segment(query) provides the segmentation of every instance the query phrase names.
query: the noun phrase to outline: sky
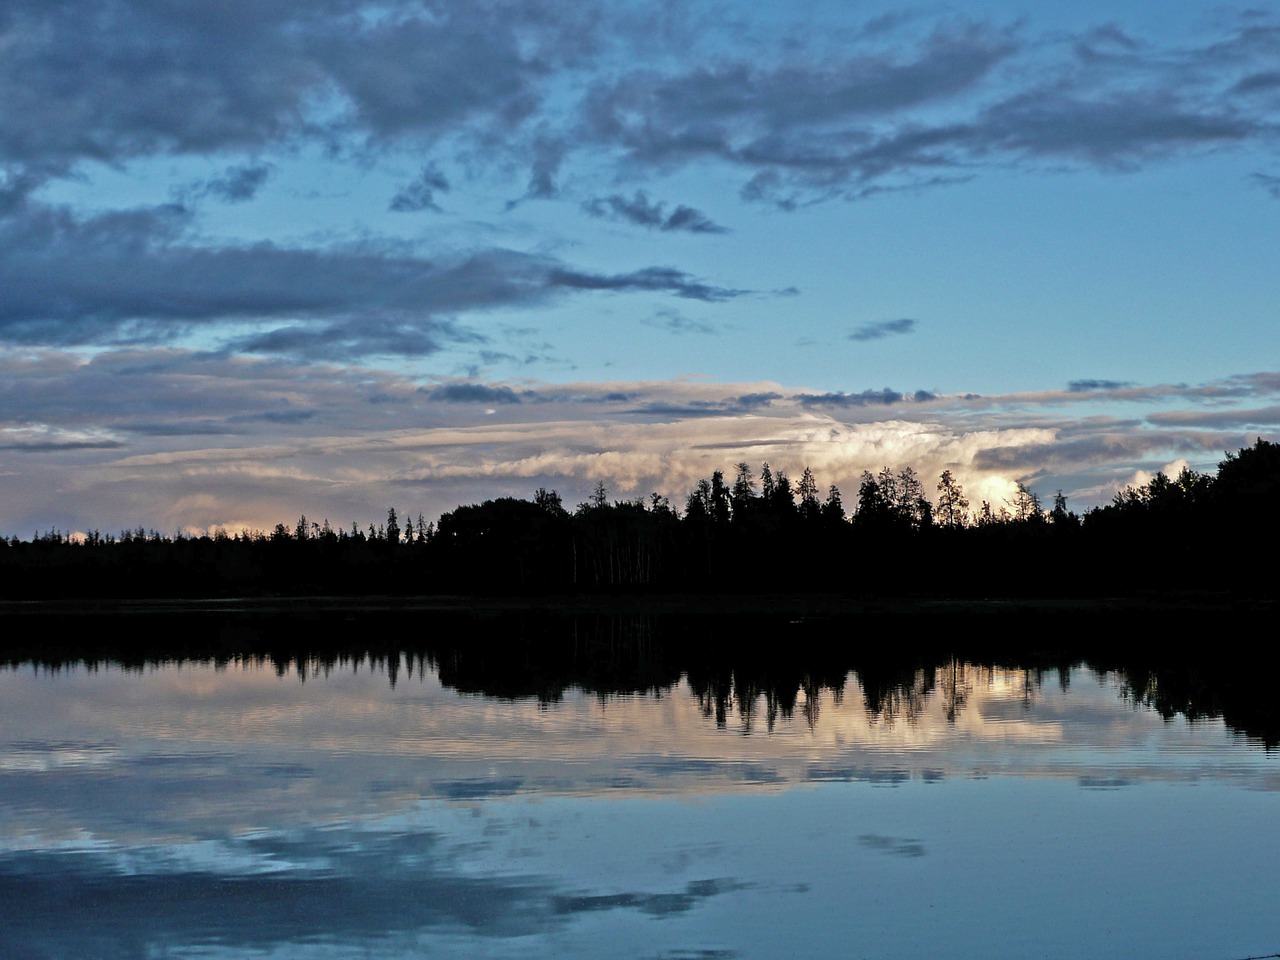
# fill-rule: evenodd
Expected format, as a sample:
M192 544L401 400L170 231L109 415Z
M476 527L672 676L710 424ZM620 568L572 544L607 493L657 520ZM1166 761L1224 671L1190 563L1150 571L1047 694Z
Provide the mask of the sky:
M431 519L460 504L555 487L571 507L602 480L615 500L664 493L679 507L698 479L745 462L838 485L851 506L862 471L910 466L930 481L949 468L974 502L1002 503L1020 482L1083 511L1159 470L1213 470L1226 452L1280 435L1280 11L1251 4L975 1L960 5L760 0L754 3L455 0L7 0L0 8L0 534L152 527L165 532L268 528L301 515L364 526L392 508Z

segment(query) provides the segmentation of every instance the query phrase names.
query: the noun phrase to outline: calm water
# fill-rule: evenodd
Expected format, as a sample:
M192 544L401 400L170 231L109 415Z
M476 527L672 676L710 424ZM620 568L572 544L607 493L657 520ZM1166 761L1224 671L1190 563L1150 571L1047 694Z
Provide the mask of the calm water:
M460 693L448 664L396 656L393 662L175 664L0 668L0 957L582 957L695 958L1146 957L1230 960L1280 951L1280 755L1216 720L1162 719L1117 676L1079 667L1032 672L952 661L870 682L855 672L758 690L746 682L676 673L628 694L555 687L540 698Z

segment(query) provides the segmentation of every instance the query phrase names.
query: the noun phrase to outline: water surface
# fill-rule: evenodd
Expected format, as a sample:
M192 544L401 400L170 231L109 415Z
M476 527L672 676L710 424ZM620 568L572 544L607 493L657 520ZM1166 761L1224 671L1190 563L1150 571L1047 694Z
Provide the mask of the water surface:
M542 687L540 695L467 693L484 673L443 658L395 654L385 658L113 664L12 665L0 671L0 955L7 957L661 957L1151 957L1228 960L1280 951L1280 756L1220 719L1162 717L1151 684L1079 665L1036 670L950 660L877 674L852 670L758 684L738 672L673 671L640 682Z

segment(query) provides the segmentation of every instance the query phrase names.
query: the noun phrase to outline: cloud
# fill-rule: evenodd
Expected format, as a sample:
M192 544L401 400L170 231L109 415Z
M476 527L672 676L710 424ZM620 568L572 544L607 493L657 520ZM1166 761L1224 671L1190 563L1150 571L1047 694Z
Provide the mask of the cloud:
M824 487L834 482L849 498L863 471L910 465L926 478L950 468L974 501L1006 499L1018 479L1044 489L1064 488L1079 509L1110 497L1117 479L1182 456L1197 470L1212 469L1224 451L1251 444L1258 428L1276 426L1274 405L1249 403L1251 398L1280 395L1280 374L1258 373L1179 388L1125 388L1131 402L1149 407L1135 420L1077 416L1073 407L1098 395L1062 391L981 399L929 394L926 402L892 389L820 393L768 382L655 381L509 385L475 380L426 384L407 375L313 359L310 363L138 346L81 357L76 350L0 351L0 444L24 448L10 456L0 530L117 528L204 529L215 524L270 526L299 514L365 523L374 504L392 503L431 515L492 496L529 496L537 486L557 487L569 502L585 499L597 478L626 496L657 490L679 503L700 479L743 460L796 472L810 465ZM1061 404L1073 405L1067 417L1055 414Z
M1275 105L1262 94L1272 89L1280 28L1247 24L1199 47L1162 49L1109 26L1027 42L1021 28L972 22L939 26L928 36L884 50L866 38L843 56L757 56L751 60L725 55L685 68L638 71L598 83L583 104L587 138L617 150L631 169L665 171L711 160L739 168L748 176L741 196L790 208L831 198L862 199L882 192L918 189L971 179L973 168L1042 165L1129 169L1173 155L1276 139Z
M507 386L500 385L496 386L476 383L453 383L443 385L423 392L432 400L450 403L517 404L522 402L520 395Z
M716 333L719 329L716 325L703 320L693 319L673 310L660 310L653 317L640 321L646 325L665 330L675 335L694 334L710 335Z
M1271 93L1280 89L1280 71L1269 70L1248 74L1240 80L1231 88L1231 92L1237 94Z
M1223 429L1235 429L1253 426L1280 427L1280 406L1271 406L1266 408L1187 411L1166 411L1149 414L1146 419L1150 423L1167 427L1189 427Z
M619 274L585 273L549 256L493 248L435 258L370 246L307 248L271 244L204 246L185 240L192 214L181 206L129 210L81 219L64 209L27 205L21 215L0 222L0 278L14 278L0 286L0 341L29 344L147 343L167 341L197 326L235 320L264 329L231 341L232 348L313 356L424 355L438 351L444 343L483 339L451 318L467 312L547 303L570 293L597 291L665 293L680 297L718 303L743 292L706 284L673 267L651 267Z
M395 212L415 212L425 210L439 212L440 208L435 201L435 192L447 192L451 187L445 175L432 163L423 168L417 179L408 184L397 193L390 202L389 209Z
M472 171L487 168L508 182L516 169L527 175L525 198L556 198L574 158L588 154L614 166L619 178L660 175L697 162L729 165L743 174L742 196L790 207L831 198L854 199L966 181L981 167L1084 165L1123 170L1166 156L1275 139L1280 31L1269 18L1239 18L1199 45L1164 47L1109 26L1028 39L1026 25L924 16L882 17L849 30L838 47L812 32L759 37L743 55L742 26L715 26L685 10L641 12L596 2L567 7L544 0L415 3L332 0L303 6L230 0L216 14L155 4L65 0L55 3L8 3L1 25L0 166L39 179L65 175L84 161L119 167L134 159L167 156L213 157L316 146L332 157L371 157L388 150L445 151ZM640 192L587 199L587 212L661 230L712 233L724 228L692 206L665 207ZM193 188L197 193L236 203L254 196L269 168L255 161ZM391 199L391 210L431 210L447 185L430 165Z
M273 172L273 166L263 163L227 167L222 176L194 184L184 190L177 192L181 200L188 200L210 197L232 204L245 202L254 198Z
M153 4L69 0L60 4L10 3L0 29L7 53L0 67L0 100L9 106L0 122L0 160L94 159L110 162L159 153L209 154L353 134L378 142L393 138L437 139L452 132L518 124L540 107L546 75L595 43L590 13L557 9L554 17L539 3L437 3L429 11L409 3L389 3L377 18L361 0L329 0L316 6L232 1L204 11Z
M833 407L889 406L914 399L918 401L933 399L933 395L921 390L911 396L886 388L879 390L867 390L857 393L831 392L820 394L799 394L794 398L806 407L824 406Z
M726 233L726 229L712 221L699 210L680 204L668 215L664 203L651 201L645 191L638 191L629 199L617 194L584 202L583 209L592 216L601 218L608 217L652 229L698 233Z
M749 291L718 287L697 281L684 272L672 267L650 267L624 274L604 275L583 273L557 268L548 272L548 283L554 287L585 290L608 290L625 292L648 291L668 292L679 297L710 302L718 302L734 298Z
M1084 393L1098 391L1114 391L1134 386L1133 382L1097 379L1081 379L1068 382L1068 391L1075 393Z
M1268 192L1272 198L1280 199L1280 176L1271 175L1262 173L1254 173L1251 178Z
M891 320L865 323L852 333L848 335L848 339L856 341L868 341L881 339L893 335L907 334L913 332L916 325L915 319L902 318Z

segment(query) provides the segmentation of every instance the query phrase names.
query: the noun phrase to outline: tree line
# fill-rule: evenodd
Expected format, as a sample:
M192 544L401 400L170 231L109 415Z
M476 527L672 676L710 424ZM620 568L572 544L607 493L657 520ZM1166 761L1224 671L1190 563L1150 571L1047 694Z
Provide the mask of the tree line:
M1280 445L1259 438L1255 445L1227 455L1214 475L1184 469L1174 478L1158 472L1148 483L1118 492L1110 503L1077 515L1059 490L1048 505L1022 482L1008 502L972 504L950 469L929 484L909 466L862 474L851 513L835 484L824 491L807 466L797 481L765 462L757 475L748 463L737 464L731 480L721 470L698 482L678 508L656 492L646 498L611 500L602 481L587 500L569 511L556 491L540 487L531 499L499 498L456 508L433 522L391 509L379 525L336 527L304 517L271 530L194 536L141 529L73 538L55 530L25 540L0 537L0 594L11 599L66 596L122 596L521 594L632 591L703 593L827 591L858 595L978 596L1009 595L1102 595L1166 590L1276 592L1271 565L1258 561L1255 547L1270 550L1280 526Z

